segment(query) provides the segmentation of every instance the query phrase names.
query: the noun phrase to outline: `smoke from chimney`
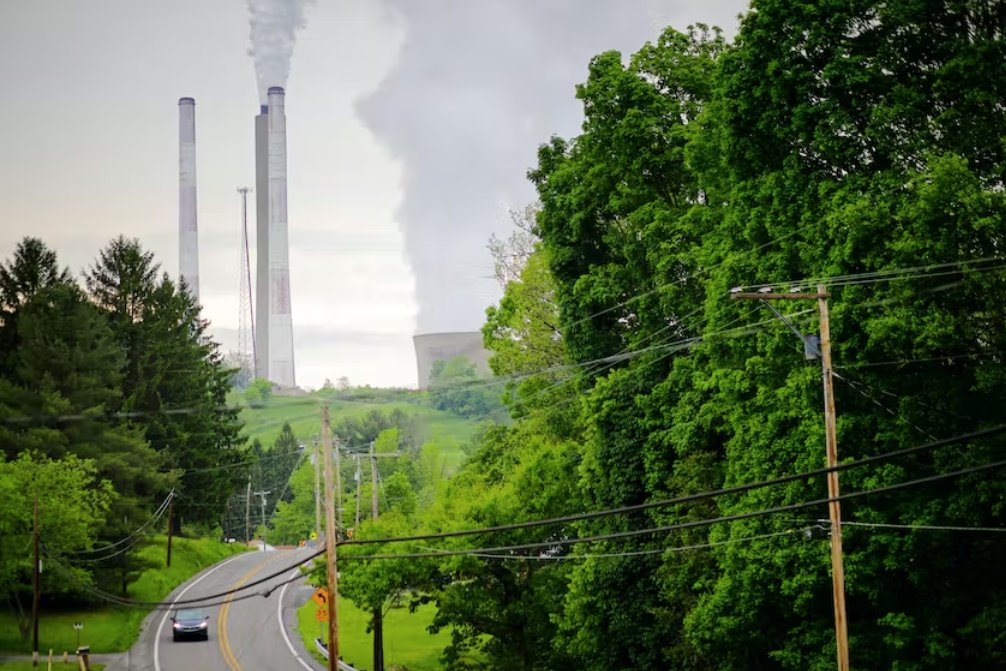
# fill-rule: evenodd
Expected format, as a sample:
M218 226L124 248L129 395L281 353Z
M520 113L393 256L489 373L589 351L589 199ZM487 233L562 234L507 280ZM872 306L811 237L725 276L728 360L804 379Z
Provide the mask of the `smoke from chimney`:
M250 35L251 45L247 53L254 59L260 101L264 105L267 101L268 89L274 86L285 87L289 76L291 60L297 31L305 26L305 9L310 0L248 0L250 15Z

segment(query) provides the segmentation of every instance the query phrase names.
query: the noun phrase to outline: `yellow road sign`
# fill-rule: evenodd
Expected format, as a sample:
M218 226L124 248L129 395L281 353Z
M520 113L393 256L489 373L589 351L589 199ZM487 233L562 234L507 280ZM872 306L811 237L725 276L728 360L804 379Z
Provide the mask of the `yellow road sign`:
M319 622L324 622L329 620L329 615L327 607L325 608L320 608L316 610L316 620Z
M319 587L316 591L312 596L312 600L316 602L320 606L327 609L329 594L324 587ZM327 614L326 617L327 620Z
M314 531L312 531L311 533L310 531L309 538L312 540L317 540L318 536L318 534Z

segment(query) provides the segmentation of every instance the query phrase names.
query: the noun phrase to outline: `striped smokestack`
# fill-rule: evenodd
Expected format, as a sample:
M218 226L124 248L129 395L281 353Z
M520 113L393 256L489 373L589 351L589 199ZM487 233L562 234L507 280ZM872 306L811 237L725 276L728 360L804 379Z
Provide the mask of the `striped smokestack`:
M268 91L268 205L269 219L268 242L269 275L268 280L269 301L265 309L268 313L268 339L269 379L280 386L291 388L296 386L294 368L288 239L287 204L287 162L285 97L284 88L272 86ZM264 310L260 304L260 313Z
M199 301L198 244L196 183L195 110L195 100L190 97L183 97L179 101L179 279L184 282L195 301Z

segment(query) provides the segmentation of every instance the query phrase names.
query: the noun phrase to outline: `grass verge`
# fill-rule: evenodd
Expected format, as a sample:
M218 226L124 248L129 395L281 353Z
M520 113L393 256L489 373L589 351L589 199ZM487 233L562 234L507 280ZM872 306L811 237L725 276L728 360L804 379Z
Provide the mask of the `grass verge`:
M39 648L46 651L52 649L61 657L63 650L72 651L76 649L76 632L73 627L74 622L84 623L80 638L80 645L90 645L92 653L121 652L132 646L138 637L142 622L149 612L145 609L112 607L89 609L61 610L42 606L39 624ZM224 544L214 539L192 539L175 537L173 541L172 565L169 569L161 566L144 571L128 588L128 597L140 601L161 601L176 587L203 569L246 549L236 544ZM0 652L31 653L31 642L20 640L15 618L11 612L0 613ZM140 553L144 559L163 564L165 551L166 537L156 535Z
M442 631L437 634L430 634L427 628L433 620L436 610L434 604L426 604L411 614L407 608L392 608L386 614L384 624L384 647L385 669L400 668L410 671L440 671L442 667L439 660L442 651L450 642L450 632ZM339 599L339 629L340 655L343 660L359 668L372 668L372 636L367 631L370 614L358 608L349 599ZM298 629L308 650L320 661L324 660L316 650L314 641L323 625L327 640L327 624L317 622L315 616L317 605L311 600L298 609Z

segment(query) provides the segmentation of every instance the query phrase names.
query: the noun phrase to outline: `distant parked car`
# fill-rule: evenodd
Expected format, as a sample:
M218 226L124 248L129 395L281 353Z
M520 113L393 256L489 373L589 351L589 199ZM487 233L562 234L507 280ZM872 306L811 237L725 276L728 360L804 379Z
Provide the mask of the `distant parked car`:
M208 640L208 626L209 616L200 608L177 609L172 616L173 640L178 641L186 638Z

